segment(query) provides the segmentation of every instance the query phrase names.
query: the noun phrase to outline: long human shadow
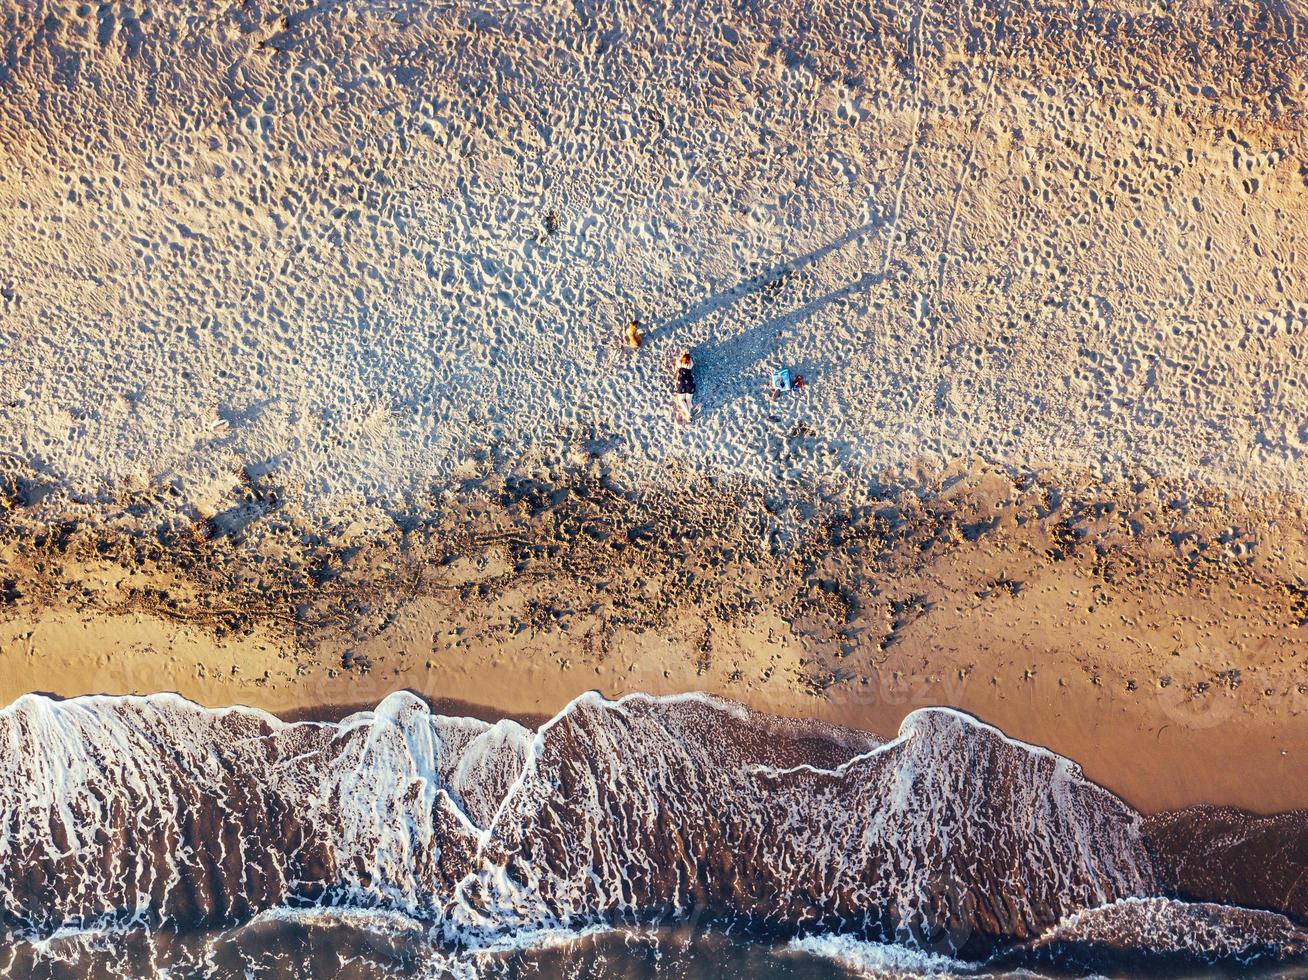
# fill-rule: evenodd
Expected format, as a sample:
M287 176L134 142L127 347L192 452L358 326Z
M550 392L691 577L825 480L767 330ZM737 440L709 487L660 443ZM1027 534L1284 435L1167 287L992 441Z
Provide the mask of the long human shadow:
M693 349L697 382L697 411L701 418L705 417L756 387L757 380L750 377L751 370L775 351L786 330L824 308L885 281L891 276L889 272L868 272L854 281L820 296L786 313L762 322L738 334L714 344L706 344Z
M673 332L727 307L745 297L764 289L780 285L785 277L819 261L824 257L883 226L884 222L878 218L849 230L837 238L808 253L787 260L733 286L704 299L675 317L648 330L647 337Z

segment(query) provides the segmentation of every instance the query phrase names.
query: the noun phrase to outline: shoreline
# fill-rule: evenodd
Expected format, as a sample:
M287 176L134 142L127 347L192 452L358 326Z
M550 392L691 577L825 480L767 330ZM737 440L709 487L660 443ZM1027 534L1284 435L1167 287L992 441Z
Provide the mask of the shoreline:
M395 530L335 538L312 534L280 511L223 534L111 531L97 521L24 527L20 510L0 522L0 578L7 594L0 614L0 703L35 690L58 695L175 692L209 707L243 704L292 717L373 705L395 690L408 689L438 703L479 707L493 717L548 718L583 691L664 695L703 690L767 713L820 720L891 738L908 712L930 706L959 708L1019 739L1070 757L1092 779L1147 814L1202 803L1268 813L1308 807L1308 673L1297 639L1308 614L1299 582L1308 579L1308 539L1298 515L1158 483L1116 488L1020 476L973 464L877 492L871 502L848 502L816 485L787 491L692 478L678 493L625 489L593 461L544 469L537 480L488 469L442 495L442 509L396 522Z
M165 865L182 881L198 863L214 882L208 890L155 887L154 901L178 928L328 896L343 881L345 902L371 893L409 913L475 930L504 893L493 890L499 869L541 868L517 894L528 915L598 865L595 855L652 855L650 869L627 904L590 906L591 920L657 910L684 896L684 859L703 871L694 906L750 921L765 908L764 927L831 930L888 942L901 935L892 885L921 872L933 876L913 885L938 896L959 956L981 962L1003 948L1016 952L1083 915L1111 914L1121 901L1156 901L1186 922L1266 929L1290 942L1308 913L1300 886L1307 810L1265 819L1205 806L1151 817L1081 776L1075 765L953 709L917 710L892 741L813 722L791 722L697 695L604 701L585 695L535 735L513 725L494 728L433 715L411 694L388 696L378 715L338 724L284 726L265 713L244 709L209 710L170 694L127 703L97 699L71 710L37 700L0 714L22 779L10 782L19 821L57 834L87 796L110 801L90 853L127 854L150 869ZM82 858L73 867L105 903L121 904L118 880L95 875L105 861ZM17 895L25 908L63 913L46 873ZM172 831L162 846L135 833L143 812ZM1148 951L1166 931L1148 928L1135 944ZM235 839L237 849L205 846L213 838ZM60 860L37 851L42 870ZM582 837L595 849L566 846Z
M470 671L440 678L429 671L373 678L344 675L276 689L254 684L188 682L179 672L160 672L158 689L112 683L114 670L99 675L106 683L84 688L64 682L36 690L14 692L12 679L0 675L0 698L6 707L25 692L65 699L81 696L174 693L210 708L247 707L263 710L287 722L337 721L356 711L372 710L386 695L402 689L418 695L438 713L492 722L508 718L534 731L584 691L596 690L610 700L632 693L671 695L696 690L737 701L754 710L786 717L827 722L893 740L904 716L924 707L961 709L1011 738L1047 749L1076 763L1091 781L1106 788L1146 815L1204 805L1228 806L1256 814L1272 814L1308 808L1308 788L1300 778L1301 762L1308 750L1308 733L1231 718L1193 729L1151 711L1132 713L1129 704L1065 698L1055 704L1047 691L1031 690L1020 697L931 699L932 688L897 703L842 704L814 701L807 712L801 703L752 700L729 688L680 686L691 678L645 678L651 683L627 687L608 686L623 680L611 674L594 676L595 684L551 683L545 672L508 664L497 669L484 663ZM155 634L156 642L195 655L194 638L166 636L167 628ZM143 665L120 649L114 657L126 678ZM498 702L470 700L478 690L498 687L509 694ZM219 661L231 657L234 649L214 646L207 652ZM136 626L147 631L167 624L142 620ZM1190 764L1198 757L1205 761L1199 773Z

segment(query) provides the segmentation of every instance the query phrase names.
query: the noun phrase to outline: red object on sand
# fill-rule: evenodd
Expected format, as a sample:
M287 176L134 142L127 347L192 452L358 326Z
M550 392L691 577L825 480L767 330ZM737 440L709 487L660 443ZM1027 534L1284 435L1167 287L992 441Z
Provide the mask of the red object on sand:
M793 387L797 389L802 389L806 386L805 381L802 375L798 375L795 379L793 383Z

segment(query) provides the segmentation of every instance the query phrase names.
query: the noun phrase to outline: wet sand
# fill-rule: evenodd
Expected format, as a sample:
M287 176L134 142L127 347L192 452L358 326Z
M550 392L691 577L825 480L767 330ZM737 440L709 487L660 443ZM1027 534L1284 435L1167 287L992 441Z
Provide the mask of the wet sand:
M530 477L490 461L447 494L396 515L390 529L313 535L283 509L235 529L202 525L149 534L84 525L26 527L21 507L5 515L0 573L7 595L0 635L0 701L34 690L56 694L177 692L207 705L250 704L289 717L337 717L405 687L452 713L540 722L586 689L605 693L709 691L769 712L828 720L889 736L915 707L946 704L1077 760L1089 776L1147 813L1205 802L1266 813L1308 806L1303 764L1308 755L1308 675L1300 649L1308 549L1292 501L1255 501L1191 492L1154 480L1104 487L1064 474L1016 474L962 461L950 470L889 475L863 500L812 483L773 489L688 476L682 490L653 493L615 483L598 455L542 462ZM251 481L252 499L276 493Z

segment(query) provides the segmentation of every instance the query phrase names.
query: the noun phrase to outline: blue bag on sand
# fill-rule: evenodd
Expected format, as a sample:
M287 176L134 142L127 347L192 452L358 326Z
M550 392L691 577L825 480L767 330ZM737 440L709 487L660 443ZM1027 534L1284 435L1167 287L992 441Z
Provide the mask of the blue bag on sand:
M772 385L774 390L783 392L792 390L792 381L789 369L785 368L775 369L772 375Z

